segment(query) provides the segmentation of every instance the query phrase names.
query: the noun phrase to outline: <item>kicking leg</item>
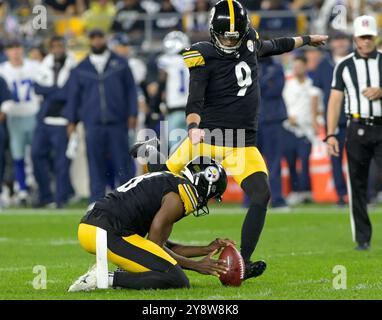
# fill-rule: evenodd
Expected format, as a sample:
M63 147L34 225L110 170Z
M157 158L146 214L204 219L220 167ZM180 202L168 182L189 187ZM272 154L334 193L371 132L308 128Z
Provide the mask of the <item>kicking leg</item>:
M255 249L264 225L267 207L270 197L270 192L267 175L263 172L257 172L248 177L242 182L241 186L250 200L250 205L242 227L241 246L241 253L245 262L249 261L252 254Z
M241 254L246 264L245 279L259 276L265 271L266 265L264 261L251 262L250 259L252 254L255 249L264 225L267 208L270 197L270 190L267 173L267 167L260 153L256 147L246 147L244 148L234 148L232 153L223 160L222 164L233 176L235 180L244 190L250 201L249 209L243 223L241 237Z

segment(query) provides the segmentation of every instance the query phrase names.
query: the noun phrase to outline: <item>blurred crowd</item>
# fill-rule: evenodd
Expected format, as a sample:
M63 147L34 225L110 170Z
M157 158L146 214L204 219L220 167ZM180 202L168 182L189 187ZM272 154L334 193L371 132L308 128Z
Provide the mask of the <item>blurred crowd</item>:
M26 45L32 46L42 42L47 34L54 32L72 40L73 44L79 45L83 44L83 39L87 31L97 27L108 33L124 32L129 36L131 43L139 46L144 45L145 50L152 50L154 44L168 32L175 29L187 32L194 42L208 34L208 10L215 4L216 0L123 0L116 1L108 0L18 0L0 1L0 16L1 26L0 33L4 37L17 35L24 39ZM333 27L333 23L341 23L341 27L350 29L353 18L362 14L378 15L382 9L382 3L377 0L242 0L243 5L251 12L250 16L253 25L260 30L276 36L291 33L304 33L309 30L315 33L325 34ZM42 5L47 8L48 16L48 30L37 30L32 27L32 23L37 5ZM334 18L340 12L341 18Z
M128 154L129 146L135 141L137 132L145 127L160 133L160 121L168 119L170 128L185 127L184 109L187 98L188 73L179 54L178 44L188 45L192 42L209 39L208 12L216 1L194 0L128 0L118 1L96 0L0 1L0 32L1 36L0 63L0 208L12 205L61 208L81 197L88 198L91 204L108 190L134 176L142 170ZM325 116L333 69L336 63L352 50L351 23L353 18L363 13L376 15L381 22L382 3L374 0L241 0L251 13L251 21L263 39L294 34L321 33L330 35L330 40L325 50L311 49L299 51L279 57L260 59L260 81L262 98L258 145L269 166L273 208L287 209L294 204L312 201L309 161L312 148L325 128ZM332 160L333 177L340 207L347 202L346 184L342 168L342 158ZM34 7L44 5L48 11L47 29L33 29ZM291 192L287 198L283 197L281 185L281 159L286 159L291 179ZM343 5L346 9L342 30L335 30L335 5ZM375 173L370 182L370 200L375 199L379 190L379 182ZM343 138L347 120L343 117L339 130ZM179 141L170 141L171 148Z

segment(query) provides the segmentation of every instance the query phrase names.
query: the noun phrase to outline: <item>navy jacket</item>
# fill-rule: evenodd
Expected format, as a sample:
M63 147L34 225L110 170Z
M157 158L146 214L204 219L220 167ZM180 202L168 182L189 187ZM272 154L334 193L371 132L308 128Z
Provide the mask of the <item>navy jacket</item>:
M271 57L259 59L259 79L261 94L261 103L259 120L261 124L281 122L288 118L285 104L282 95L285 79L283 68L281 64Z
M85 58L77 67L72 70L70 78L68 82L68 100L65 112L66 118L71 122L76 123L80 121L84 122L85 126L94 125L122 124L127 125L127 121L128 117L137 115L137 91L133 76L126 59L119 56L111 52L109 59L105 67L103 74L98 74L89 57Z
M326 54L322 59L313 75L313 85L321 89L323 93L324 111L325 121L326 123L327 108L331 90L331 86L333 73L335 65L335 62L330 54ZM342 109L339 121L339 126L346 126L346 116L344 111L344 107L342 105Z

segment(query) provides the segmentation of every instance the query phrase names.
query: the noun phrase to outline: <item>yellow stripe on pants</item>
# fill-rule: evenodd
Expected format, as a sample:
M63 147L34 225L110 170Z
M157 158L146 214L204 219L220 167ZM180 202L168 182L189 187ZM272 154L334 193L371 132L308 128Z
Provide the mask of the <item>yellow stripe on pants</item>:
M169 262L173 265L177 264L176 260L174 259L166 252L159 246L153 242L142 237L136 234L129 236L120 238L122 239L130 244L142 249L163 259ZM78 230L78 238L81 245L86 251L92 254L96 254L96 226L84 223L80 223ZM134 272L144 272L151 270L147 268L138 263L123 256L119 253L113 252L108 248L108 252L107 256L109 261L127 271Z

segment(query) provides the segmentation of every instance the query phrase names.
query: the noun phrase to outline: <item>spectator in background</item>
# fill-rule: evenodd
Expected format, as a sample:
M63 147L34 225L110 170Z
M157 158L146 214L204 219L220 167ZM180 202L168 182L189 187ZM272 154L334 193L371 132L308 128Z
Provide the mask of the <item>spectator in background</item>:
M122 57L126 58L129 64L129 66L133 74L134 80L139 88L145 80L147 74L147 70L145 62L139 58L134 54L134 49L130 47L130 39L125 33L119 33L114 36L110 42L110 46L111 50Z
M339 5L346 6L349 11L348 0L315 0L314 5L314 9L317 14L314 20L311 21L311 27L315 33L320 34L327 34L331 29L333 32L333 27L331 26L331 22L336 15L334 10L333 10L335 6ZM347 27L347 23L346 19L349 17L347 17L342 21Z
M321 61L322 57L322 52L320 49L314 48L309 48L304 50L304 55L307 61L306 70L309 77L313 78L314 74L316 71Z
M249 11L257 11L261 9L261 4L263 0L240 0L241 4Z
M330 50L323 57L313 75L313 82L314 86L320 88L323 94L325 127L326 127L327 109L331 88L332 78L335 65L342 59L349 54L351 47L351 42L350 38L346 33L336 32L329 37L329 46ZM347 121L344 110L344 106L342 105L340 118L338 124L337 138L339 142L339 156L337 157L331 156L332 172L336 191L338 199L336 203L340 206L346 205L345 198L347 191L347 187L342 168L346 131Z
M145 62L137 56L134 49L130 45L130 41L127 35L123 33L118 33L111 39L110 46L111 50L122 57L126 58L133 75L133 77L137 87L138 100L139 104L139 111L144 113L144 114L148 113L145 95L144 90L146 79L148 72L147 67ZM136 131L133 128L129 135L131 137L130 142L134 144L135 140L132 141L132 131Z
M9 131L11 152L13 161L16 180L18 183L18 199L21 205L26 205L28 201L28 187L26 183L25 165L26 147L32 143L33 139L33 135L36 123L36 114L39 108L39 99L34 90L33 85L39 71L39 64L28 59L24 59L24 51L20 41L13 39L6 42L6 54L9 60L0 65L0 75L5 79L12 94L12 99L4 102L1 107L1 111L6 114L8 131Z
M159 77L158 81L159 87L157 95L159 100L164 102L166 106L166 119L168 122L168 146L171 152L182 141L186 138L186 134L181 137L178 136L180 132L176 129L180 129L186 132L187 128L185 112L188 98L189 71L180 52L191 45L189 37L181 31L173 31L166 35L163 41L164 53L158 59ZM174 138L180 139L180 141Z
M179 12L177 12L175 8L172 4L170 0L163 0L160 7L159 14L166 14L158 17L154 22L154 28L158 34L158 36L162 37L170 31L175 30L182 30L182 17Z
M286 81L283 93L283 97L287 108L288 118L284 123L285 133L283 137L284 155L287 161L289 169L291 181L292 192L288 197L287 201L289 205L295 205L304 202L309 202L312 200L309 165L309 159L313 142L315 138L315 133L313 127L313 119L314 115L312 105L312 97L318 95L318 90L313 87L313 82L307 75L307 59L303 56L296 56L293 62L293 75ZM301 166L301 170L298 170L297 165L299 159Z
M295 33L297 29L297 21L294 13L288 8L287 3L283 0L264 0L262 3L262 9L272 11L270 10L282 11L282 16L278 17L273 15L271 16L262 16L260 21L259 30L261 31L265 31L269 34L273 35L282 33L284 35L288 33Z
M264 156L267 162L269 173L269 177L271 193L271 204L273 209L283 211L289 211L289 207L287 206L282 194L281 177L281 161L283 149L283 141L284 131L282 125L283 121L287 118L286 108L282 96L284 84L284 74L282 65L276 61L273 57L259 58L259 76L261 95L261 103L258 133L258 147L260 151Z
M2 63L6 61L7 59L7 58L4 51L4 45L3 41L0 40L0 63Z
M209 12L211 9L211 5L208 1L200 0L196 0L195 5L195 7L193 11L193 18L191 30L195 32L208 32L209 30Z
M91 194L90 199L91 204L105 195L108 173L106 168L107 156L110 156L117 182L121 184L132 177L129 173L129 156L128 133L129 123L134 123L137 115L137 95L136 86L130 69L126 60L108 49L104 32L98 29L94 29L89 34L91 53L72 71L68 86L68 99L66 114L69 124L67 129L69 137L75 131L76 125L81 120L84 124L86 135L87 156L89 169L90 187Z
M44 0L43 3L45 5L51 10L52 10L54 15L62 15L69 16L73 15L76 11L76 0Z
M38 185L39 193L39 198L36 207L44 207L54 202L57 208L62 208L66 203L73 192L72 189L69 176L69 168L70 164L69 160L65 155L68 142L68 138L66 132L66 128L68 121L63 116L63 112L68 96L67 88L66 84L70 74L71 70L75 65L74 57L66 50L65 40L61 37L55 36L50 39L50 54L46 56L41 65L35 85L35 92L43 97L43 101L39 112L37 116L37 125L32 146L32 158L35 178ZM51 162L53 165L53 175L55 179L55 196L52 195L51 187L50 174Z
M29 50L28 55L29 59L37 62L40 63L42 62L46 55L46 53L45 49L43 45L35 45Z
M171 2L177 11L183 14L184 13L190 12L194 9L195 3L199 0L171 0ZM203 0L204 3L208 3L211 1L207 0ZM160 1L158 0L157 0L158 2Z
M1 197L3 184L3 180L5 165L5 153L6 135L6 131L5 122L6 118L5 114L0 111L0 211L3 207L2 199ZM8 88L7 84L4 79L0 77L0 105L5 101L10 100L11 98L11 94Z
M211 6L210 2L202 0L196 0L194 10L188 14L184 15L184 24L186 29L189 35L191 32L191 37L194 42L199 41L205 39L209 32L209 17Z
M82 17L83 22L84 20L85 30L91 30L95 28L99 28L105 32L109 31L111 27L113 19L116 13L116 9L114 3L107 0L92 0L90 3L89 9L85 11Z
M137 44L141 44L144 30L144 21L138 16L143 13L144 15L145 11L140 4L139 0L124 0L121 4L114 18L111 29L114 33L123 32L127 33L132 43Z
M143 91L144 82L145 82L147 74L147 68L145 62L136 56L134 52L134 49L130 47L130 41L127 35L123 33L119 33L114 36L110 42L110 49L114 52L127 60L130 68L132 72L135 83L137 87L138 103L139 112L143 114L148 113L146 101ZM136 142L136 135L135 124L129 127L129 146ZM131 171L131 175L133 175L135 171L135 164L133 159L129 156L129 160L131 164L128 169Z

